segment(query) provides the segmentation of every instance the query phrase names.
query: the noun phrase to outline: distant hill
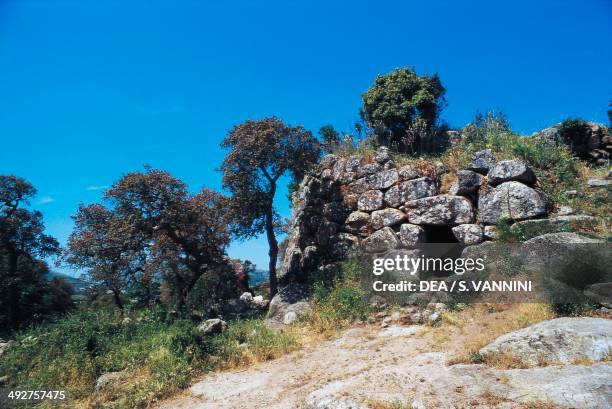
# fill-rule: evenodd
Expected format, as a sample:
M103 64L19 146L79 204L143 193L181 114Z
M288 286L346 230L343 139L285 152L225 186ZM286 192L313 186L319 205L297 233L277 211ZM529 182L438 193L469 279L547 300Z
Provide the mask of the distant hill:
M269 276L269 272L265 270L256 270L250 274L249 277L249 285L253 285L252 286L267 282L268 282Z
M71 276L60 272L51 271L47 275L47 280L52 280L56 278L65 280L65 281L70 283L73 287L75 294L81 294L89 287L89 283L87 281L80 278Z

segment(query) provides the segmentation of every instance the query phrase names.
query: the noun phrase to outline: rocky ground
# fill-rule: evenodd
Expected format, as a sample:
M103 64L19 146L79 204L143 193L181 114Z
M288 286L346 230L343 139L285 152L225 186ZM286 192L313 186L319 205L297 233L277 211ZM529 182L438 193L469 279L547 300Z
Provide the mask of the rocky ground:
M162 404L160 408L202 409L207 408L306 408L310 409L411 407L416 408L545 408L562 407L603 408L612 406L612 365L608 359L612 350L612 320L600 318L565 318L546 321L499 338L481 350L483 355L515 353L515 359L526 358L522 365L457 363L453 365L479 335L477 329L487 322L480 332L485 333L499 323L507 325L514 313L506 311L494 312L482 317L475 310L451 324L444 323L438 328L421 325L402 325L402 319L385 319L381 322L359 325L346 331L338 338L247 369L211 374L193 385L184 395ZM533 365L534 356L538 356L537 364Z

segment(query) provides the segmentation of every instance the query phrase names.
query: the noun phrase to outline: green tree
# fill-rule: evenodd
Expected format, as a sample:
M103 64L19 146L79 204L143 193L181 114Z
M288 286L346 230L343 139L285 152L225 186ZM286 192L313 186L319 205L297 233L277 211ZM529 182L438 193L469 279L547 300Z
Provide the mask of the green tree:
M171 291L178 309L185 310L189 294L200 278L206 275L213 275L228 263L225 251L229 241L226 197L205 188L196 194L190 194L183 182L164 171L147 168L145 172L133 172L124 176L105 192L106 206L100 205L81 206L75 218L75 229L69 240L68 262L88 269L94 281L113 291L116 305L122 307L120 293L131 283L146 288L154 279L162 279ZM217 296L214 288L209 288L209 294L212 299Z
M423 136L434 131L439 115L445 104L444 94L445 90L437 74L430 76L418 76L415 71L408 68L399 68L386 75L378 75L373 84L362 96L363 105L361 112L362 117L377 137L378 143L388 146L401 152L416 153L420 149Z
M2 253L2 261L0 273L0 283L6 304L6 312L8 324L11 328L16 328L23 322L22 307L25 290L36 284L42 285L44 281L44 276L48 271L46 265L38 259L59 254L59 243L52 237L45 234L42 213L23 207L28 205L30 199L36 195L36 189L28 182L22 178L11 176L0 175L0 249Z
M280 219L274 208L274 199L281 176L289 174L295 180L301 180L306 170L320 157L320 145L310 132L299 126L293 127L285 124L274 116L260 120L249 120L234 127L220 146L230 149L222 164L223 184L232 194L231 206L234 220L233 227L234 234L239 238L249 238L265 232L269 246L269 271L271 296L275 295L278 287L276 271L276 262L278 254L278 242L275 235L280 229Z
M322 148L325 153L332 153L336 147L340 144L340 134L335 129L332 125L325 125L319 129L318 133L321 137L322 142L321 143Z

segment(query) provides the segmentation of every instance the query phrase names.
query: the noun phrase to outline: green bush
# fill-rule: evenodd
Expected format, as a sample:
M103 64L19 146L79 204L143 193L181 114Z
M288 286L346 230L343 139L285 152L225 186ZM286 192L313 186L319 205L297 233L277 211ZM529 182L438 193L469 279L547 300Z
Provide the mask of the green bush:
M353 257L338 266L336 271L327 271L327 277L321 277L313 284L313 300L314 311L313 318L315 325L324 330L343 328L358 320L365 320L370 310L367 300L367 295L362 286L361 278L363 274L363 266L359 257Z

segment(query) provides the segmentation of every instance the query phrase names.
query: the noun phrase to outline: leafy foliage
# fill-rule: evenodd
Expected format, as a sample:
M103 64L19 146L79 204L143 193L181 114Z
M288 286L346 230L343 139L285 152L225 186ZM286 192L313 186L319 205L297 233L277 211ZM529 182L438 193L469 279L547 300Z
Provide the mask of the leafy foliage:
M439 115L445 104L444 94L445 90L436 73L432 76L418 76L415 71L408 68L400 68L385 75L379 75L369 90L362 95L362 117L373 130L380 144L391 147L400 152L415 153L422 149L422 143L428 135L432 134Z
M104 193L108 206L99 205L81 206L75 218L75 229L69 239L69 249L65 259L75 266L88 269L94 281L103 285L114 293L116 305L122 308L120 293L122 289L132 284L144 288L143 294L145 303L150 301L152 283L163 281L179 309L184 309L190 292L203 275L217 275L228 268L228 260L225 255L225 248L230 240L227 229L226 198L206 188L194 195L188 192L185 184L163 171L148 168L145 172L128 173ZM218 297L218 285L210 288L210 298Z
M273 117L257 120L248 120L234 127L220 146L230 149L221 166L223 174L223 184L232 194L230 205L235 235L240 238L249 238L265 232L269 243L269 257L270 287L272 296L277 292L276 263L278 252L278 243L275 237L281 223L274 209L274 199L278 186L279 177L289 174L294 181L301 180L305 172L318 158L320 154L319 142L313 137L311 133L300 126L292 127Z
M59 280L49 283L46 279L48 267L42 258L57 254L59 250L59 244L56 239L44 233L44 225L41 213L27 208L30 199L36 195L36 189L27 181L19 177L0 175L0 312L0 326L16 329L23 323L37 318L48 313L61 312L71 307L70 295L71 291L68 284Z

